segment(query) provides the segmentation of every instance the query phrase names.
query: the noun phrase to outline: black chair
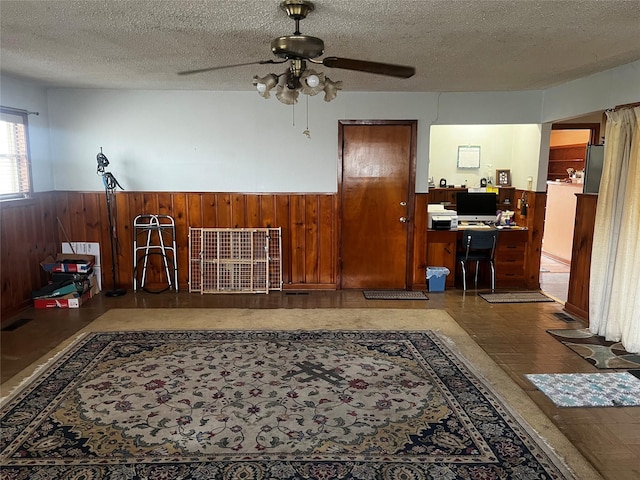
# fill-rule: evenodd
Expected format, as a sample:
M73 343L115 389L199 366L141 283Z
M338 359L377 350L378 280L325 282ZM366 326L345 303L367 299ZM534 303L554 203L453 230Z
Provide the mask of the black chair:
M463 236L462 241L463 251L457 254L457 260L461 265L463 280L463 290L466 290L466 266L467 262L475 262L475 285L477 290L478 275L479 265L481 261L489 262L491 270L491 290L495 291L495 273L494 258L499 230L490 229L492 230L477 230L479 231L469 230L463 231Z

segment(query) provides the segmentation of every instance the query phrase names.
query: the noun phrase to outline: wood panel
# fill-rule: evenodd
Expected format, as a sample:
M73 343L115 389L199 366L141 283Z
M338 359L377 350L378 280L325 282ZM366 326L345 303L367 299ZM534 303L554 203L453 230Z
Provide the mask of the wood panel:
M598 196L594 194L576 194L577 199L571 265L567 299L565 310L588 322L589 318L589 287L591 256L592 251L596 209Z
M450 273L446 278L445 286L451 288L455 288L456 266L456 256L458 232L454 230L432 230L428 232L427 257L427 265L435 267L444 267L448 268Z
M413 290L424 290L427 288L426 281L426 268L428 264L427 255L427 241L428 219L427 208L430 196L427 192L419 194L415 194L414 199L413 212L410 218L413 228L413 259L411 260L413 268L411 281Z
M55 256L59 242L54 193L35 194L31 199L0 202L0 284L1 288L0 303L0 315L3 320L30 304L32 291L41 288L46 282L46 273L40 268L40 262L50 255Z
M139 214L170 214L176 223L177 251L180 289L186 292L188 279L188 227L282 227L283 265L284 287L290 289L337 289L338 201L336 194L260 194L169 192L139 192L117 191L113 209L116 220L116 286L131 289L133 282L133 220ZM31 291L43 287L48 279L39 264L48 255L56 256L64 237L58 225L57 217L72 242L99 242L101 249L103 290L113 288L109 223L105 194L101 192L49 192L35 195L32 199L0 203L0 281L2 295L1 314L4 318L31 304ZM427 195L417 195L414 203L413 230L413 288L425 288L426 249ZM152 263L148 272L148 286L153 289L167 285L164 269L160 263Z
M546 201L546 193L521 190L516 190L515 212L514 217L517 225L527 227L527 241L525 254L524 275L526 288L537 291L540 287L540 263L542 248L542 240L544 229L544 221ZM526 210L523 215L522 204L526 204Z

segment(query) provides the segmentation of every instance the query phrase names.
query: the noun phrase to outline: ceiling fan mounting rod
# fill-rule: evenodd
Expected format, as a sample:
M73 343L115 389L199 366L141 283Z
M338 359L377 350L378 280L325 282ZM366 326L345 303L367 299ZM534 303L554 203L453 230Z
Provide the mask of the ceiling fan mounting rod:
M305 0L284 0L280 5L281 9L285 11L289 17L296 21L296 29L298 26L299 20L304 19L310 12L314 10L314 5L311 1Z
M300 20L304 19L310 12L314 10L314 6L313 3L307 0L285 0L280 5L281 9L285 11L289 17L295 21L295 30L294 35L300 35Z

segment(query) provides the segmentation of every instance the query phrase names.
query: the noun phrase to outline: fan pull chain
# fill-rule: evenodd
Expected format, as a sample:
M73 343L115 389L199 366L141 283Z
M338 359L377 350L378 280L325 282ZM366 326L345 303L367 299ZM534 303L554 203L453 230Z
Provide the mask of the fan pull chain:
M303 135L306 135L308 139L310 139L309 122L309 96L306 96L306 128L303 132Z

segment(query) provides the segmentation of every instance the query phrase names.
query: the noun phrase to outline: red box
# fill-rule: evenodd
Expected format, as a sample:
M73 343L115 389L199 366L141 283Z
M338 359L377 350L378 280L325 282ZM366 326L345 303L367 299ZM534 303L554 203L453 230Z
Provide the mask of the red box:
M89 289L84 292L80 295L79 293L73 293L55 298L50 298L34 299L34 308L38 309L57 308L78 308L85 302L100 292L95 275L91 275Z
M76 293L56 298L34 299L34 308L38 309L57 308L78 308L87 300L91 298L92 294L92 289L80 295Z

